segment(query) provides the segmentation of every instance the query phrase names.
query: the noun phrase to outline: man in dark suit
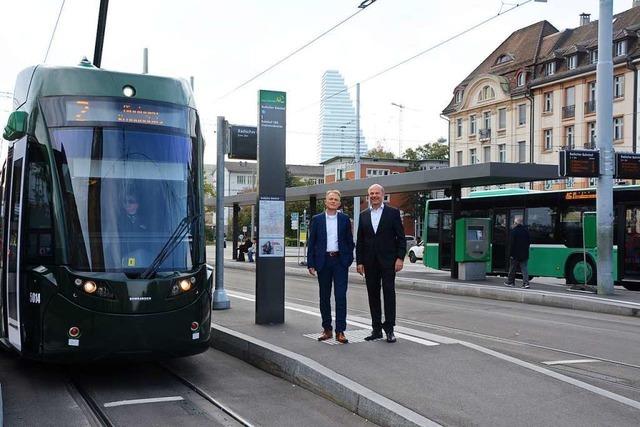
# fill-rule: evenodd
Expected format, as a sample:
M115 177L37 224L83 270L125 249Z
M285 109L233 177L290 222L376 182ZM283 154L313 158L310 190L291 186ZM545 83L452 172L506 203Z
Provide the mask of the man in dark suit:
M530 288L528 272L528 263L530 243L530 238L528 230L522 223L522 216L516 216L514 220L514 226L511 231L510 242L510 266L507 280L504 284L509 287L515 287L515 277L517 269L519 266L523 277L523 288Z
M381 185L375 184L368 188L370 208L365 210L360 213L356 247L356 254L357 272L365 277L372 320L372 334L364 339L368 341L382 338L382 329L386 332L388 343L396 342L394 331L396 313L395 290L395 274L403 268L403 262L406 252L406 243L404 230L399 210L383 203L384 195L384 189ZM380 293L382 287L384 302L385 320L382 324L382 317Z
M339 190L329 190L326 194L325 205L326 211L313 217L309 229L307 263L309 274L318 276L320 304L323 332L317 340L322 341L332 338L331 291L333 281L336 309L335 340L343 344L348 342L344 332L346 328L346 310L347 304L346 297L349 267L353 261L353 252L354 246L351 222L348 216L337 211L341 203Z

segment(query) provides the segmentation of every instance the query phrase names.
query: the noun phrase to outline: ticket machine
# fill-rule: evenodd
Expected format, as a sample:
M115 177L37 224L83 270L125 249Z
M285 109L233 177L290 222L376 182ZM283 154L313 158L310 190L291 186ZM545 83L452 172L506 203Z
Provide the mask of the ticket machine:
M459 280L482 280L486 279L486 264L490 259L490 240L491 220L487 218L461 218L456 221L455 260L458 264L459 276Z

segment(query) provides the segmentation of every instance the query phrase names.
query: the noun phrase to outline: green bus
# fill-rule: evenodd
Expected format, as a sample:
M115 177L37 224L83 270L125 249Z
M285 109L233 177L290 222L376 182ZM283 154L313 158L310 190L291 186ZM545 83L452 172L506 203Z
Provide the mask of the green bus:
M0 172L0 345L28 358L66 362L116 357L152 358L195 354L207 350L210 337L212 274L205 263L203 183L202 178L204 141L190 86L185 80L116 72L96 68L85 60L78 67L35 66L20 72L14 91L14 109L3 132L6 160Z
M516 188L473 192L470 196L461 199L459 217L490 218L492 223L491 238L491 257L487 265L487 274L505 276L508 272L510 231L514 218L519 216L523 218L531 237L529 272L530 276L565 278L568 285L596 285L596 228L595 215L587 214L596 210L596 189L549 191L538 191ZM640 290L640 185L614 187L614 224L613 271L615 283L631 290ZM424 247L423 264L428 267L444 270L450 269L452 249L452 219L450 199L436 199L427 201L423 235Z

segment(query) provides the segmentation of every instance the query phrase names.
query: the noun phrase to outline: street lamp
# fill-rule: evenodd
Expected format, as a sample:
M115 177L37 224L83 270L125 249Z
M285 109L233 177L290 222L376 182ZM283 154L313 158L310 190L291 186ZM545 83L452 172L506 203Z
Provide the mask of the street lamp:
M399 108L398 123L398 149L399 147L398 157L401 158L402 156L402 114L404 109L406 108L405 105L399 104L391 101L391 105Z

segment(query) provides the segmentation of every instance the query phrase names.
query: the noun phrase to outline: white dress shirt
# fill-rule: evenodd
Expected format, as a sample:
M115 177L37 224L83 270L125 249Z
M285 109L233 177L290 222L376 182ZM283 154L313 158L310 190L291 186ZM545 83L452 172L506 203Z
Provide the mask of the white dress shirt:
M325 212L326 222L326 227L327 243L326 252L339 252L338 239L338 214L330 215Z
M370 208L371 220L374 231L374 233L377 233L377 230L381 217L384 207L384 203L382 203L380 207L378 209Z

